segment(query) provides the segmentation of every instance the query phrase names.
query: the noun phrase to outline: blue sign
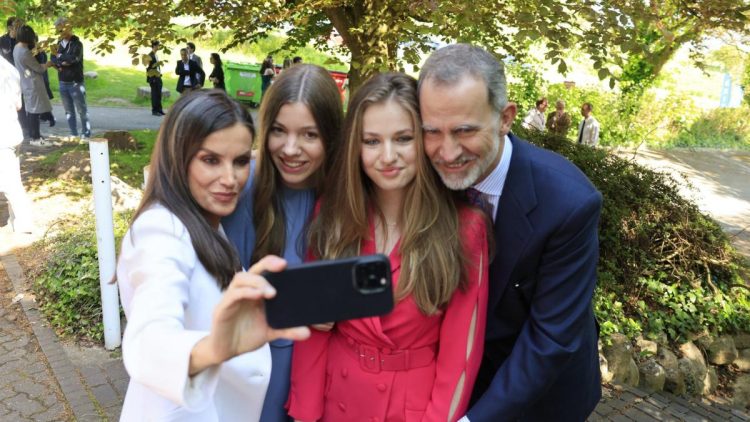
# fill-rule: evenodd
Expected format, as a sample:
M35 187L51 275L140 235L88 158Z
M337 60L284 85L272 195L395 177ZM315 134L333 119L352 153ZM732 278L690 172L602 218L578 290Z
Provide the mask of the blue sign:
M724 76L721 91L719 107L722 108L726 108L730 106L731 99L732 83L731 77L729 73L725 73Z

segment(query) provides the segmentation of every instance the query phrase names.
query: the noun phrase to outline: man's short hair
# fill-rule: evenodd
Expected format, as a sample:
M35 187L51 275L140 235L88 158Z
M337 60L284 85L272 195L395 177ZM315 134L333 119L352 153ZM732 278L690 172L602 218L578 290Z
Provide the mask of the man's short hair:
M299 56L294 56L292 62L295 64L301 63L303 59Z
M542 97L536 101L536 107L538 107L542 104L547 101L546 97Z
M195 44L192 42L187 42L187 47L194 51L195 51Z
M565 107L566 105L565 101L563 100L557 100L556 105L558 107L560 106Z
M487 88L488 102L495 111L500 112L507 104L508 100L504 65L485 49L468 44L452 44L439 49L433 52L420 70L418 85L419 91L427 80L435 84L451 86L456 84L468 75L483 81Z
M160 41L156 40L152 40L151 45L152 48L160 45Z
M12 28L15 23L17 19L15 16L12 16L7 19L7 25L6 25L8 29Z
M59 17L55 20L54 25L55 27L62 26L64 26L68 24L68 19L64 17Z
M586 108L588 111L592 111L593 109L592 103L586 102L584 103L583 103L582 107Z

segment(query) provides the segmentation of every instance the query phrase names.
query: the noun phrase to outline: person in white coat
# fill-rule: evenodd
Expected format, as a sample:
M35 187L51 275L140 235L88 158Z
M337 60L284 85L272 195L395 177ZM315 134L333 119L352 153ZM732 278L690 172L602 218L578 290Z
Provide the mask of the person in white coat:
M258 421L271 372L271 358L267 342L281 337L296 340L307 338L309 329L302 327L277 331L266 326L262 300L273 297L275 291L260 274L264 271L281 271L287 263L280 257L266 256L246 272L242 271L237 254L221 228L220 219L234 211L241 190L249 176L251 147L254 131L251 118L245 109L222 91L200 91L179 98L165 118L158 136L150 166L150 176L143 198L128 232L123 240L117 273L122 302L128 321L123 340L123 361L131 378L121 415L121 421Z
M594 147L599 143L599 133L600 127L599 123L592 114L593 106L589 103L584 103L581 108L581 112L584 118L579 125L578 143Z
M0 127L4 128L0 138L0 192L4 193L9 202L10 222L15 232L20 233L30 233L33 229L31 203L22 184L19 159L16 153L16 147L21 143L23 138L22 129L18 119L17 111L21 109L22 103L22 98L19 73L15 67L5 60L0 59Z

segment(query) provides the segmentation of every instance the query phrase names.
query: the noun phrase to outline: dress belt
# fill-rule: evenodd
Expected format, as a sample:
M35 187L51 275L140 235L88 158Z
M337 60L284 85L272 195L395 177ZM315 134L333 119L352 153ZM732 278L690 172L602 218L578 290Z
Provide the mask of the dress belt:
M359 343L354 339L339 332L334 334L334 338L338 338L346 348L354 353L355 358L359 360L360 367L366 372L377 373L384 371L400 371L423 367L428 365L435 360L436 352L436 345L413 349L391 350L383 350L371 345Z

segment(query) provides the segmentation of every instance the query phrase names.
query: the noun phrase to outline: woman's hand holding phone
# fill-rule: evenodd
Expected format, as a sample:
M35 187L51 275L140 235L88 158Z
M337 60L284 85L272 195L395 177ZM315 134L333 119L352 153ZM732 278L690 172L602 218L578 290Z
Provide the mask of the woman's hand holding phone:
M328 323L314 324L310 327L318 331L327 332L332 330L335 324L334 322L330 322Z
M283 270L286 266L286 261L276 256L267 256L252 266L248 272L237 273L214 310L211 332L197 343L191 353L189 373L193 375L209 367L223 362L238 355L255 350L270 341L280 338L295 340L303 340L309 337L310 332L308 327L297 327L282 329L274 329L268 326L266 321L264 300L275 297L276 291L260 274L265 271L276 272Z

